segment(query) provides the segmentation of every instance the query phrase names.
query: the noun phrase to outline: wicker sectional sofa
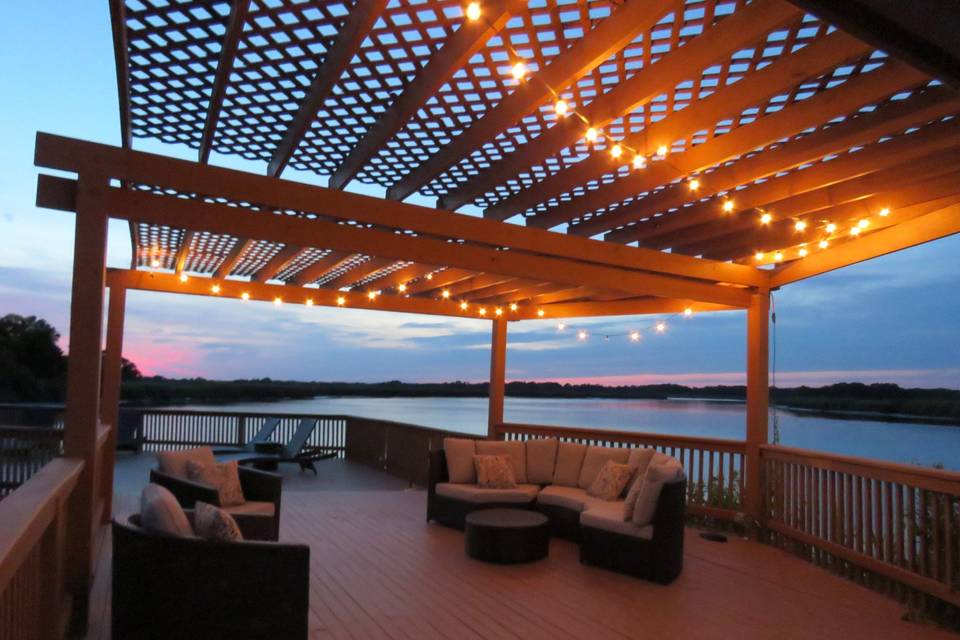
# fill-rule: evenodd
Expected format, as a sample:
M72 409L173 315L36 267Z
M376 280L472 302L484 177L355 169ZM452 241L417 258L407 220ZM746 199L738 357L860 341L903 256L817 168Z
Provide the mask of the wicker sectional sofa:
M550 519L551 535L580 543L580 562L666 584L672 582L682 570L686 483L679 462L667 455L642 449L598 447L541 439L525 441L487 441L450 438L445 441L444 449L430 451L427 520L463 530L466 515L477 509L508 507L534 509L543 513ZM675 478L663 484L650 522L640 525L624 518L624 493L617 500L605 501L589 494L587 490L607 460L623 464L646 466L672 465L677 471ZM471 445L476 453L510 456L518 485L512 489L486 489L478 487L466 463Z

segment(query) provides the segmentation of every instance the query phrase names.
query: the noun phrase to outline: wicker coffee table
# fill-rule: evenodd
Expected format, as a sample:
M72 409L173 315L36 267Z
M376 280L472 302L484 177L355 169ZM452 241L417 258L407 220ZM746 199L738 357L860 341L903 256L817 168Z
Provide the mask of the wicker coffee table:
M471 557L488 562L503 564L515 564L535 561L547 557L549 548L549 535L548 518L541 513L520 509L501 508L475 511L467 515L465 522L466 542L466 553Z

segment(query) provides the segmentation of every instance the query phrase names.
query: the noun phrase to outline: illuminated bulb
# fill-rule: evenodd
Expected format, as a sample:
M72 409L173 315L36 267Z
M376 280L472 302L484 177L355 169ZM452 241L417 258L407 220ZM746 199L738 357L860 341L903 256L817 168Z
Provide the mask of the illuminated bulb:
M542 309L539 309L537 312L538 317L544 317L545 313L546 312Z
M779 251L775 252L775 253L773 258L775 262L779 262L783 260L783 256L782 252Z
M449 299L451 294L449 290L448 289L444 289L441 294L444 299Z
M586 340L587 336L587 332L584 330L579 330L577 336L578 340L582 340L580 341Z
M805 248L801 248L798 253L801 258L806 257L808 254L808 250Z
M666 328L666 327L665 323L661 321L661 322L656 323L655 328L658 333L664 333Z
M851 228L850 233L853 236L858 236L861 232L861 228L858 226L854 226L856 227Z
M593 127L589 127L585 134L585 139L590 143L595 143L598 137L598 133L597 129Z
M275 297L273 301L274 305L279 306L282 304L282 299L279 297Z
M825 249L829 246L829 242L826 240L821 240L818 245L820 249Z
M160 261L157 259L153 259L149 265L153 268L159 268L160 266Z
M693 315L693 311L692 308L688 307L684 309L683 314L683 315L687 317L691 317Z
M734 208L734 202L731 200L727 200L723 202L722 208L724 212L729 213L733 212Z
M517 312L518 307L516 303L511 303L509 306L510 310L515 312L516 310Z
M428 273L426 277L427 280L432 280L433 278L433 273Z
M698 179L694 178L688 182L688 186L691 191L697 191L700 187L700 182Z
M479 315L484 316L486 315L486 308L482 307L478 310Z
M306 306L313 306L314 304L312 298L308 298L305 302Z
M620 158L623 152L621 144L615 144L611 149L611 156L615 159Z
M500 307L496 307L498 308L495 308L495 315L497 316L501 316L503 312L501 308Z
M826 225L825 229L827 233L834 233L837 229L837 225L834 223L830 223Z
M640 339L640 333L636 331L632 331L634 332L631 332L629 337L632 342L638 342Z
M866 229L869 225L870 223L868 219L862 219L858 222L857 226L861 229Z
M219 294L221 290L220 286L218 285L214 285L211 287L211 291L215 294Z
M528 69L524 62L520 61L513 65L511 71L512 75L517 81L521 81L527 73Z
M241 295L242 300L246 301L250 299L250 294L246 292L243 292Z
M460 305L459 304L461 310L467 310L469 305L468 304L467 302L461 302Z
M638 155L634 157L633 164L633 169L640 170L646 168L646 159L643 155Z
M398 290L401 294L402 293L406 292L407 288L407 285L405 284L401 284L398 286Z
M478 20L481 16L481 8L479 2L472 2L467 5L466 11L466 16L469 20L474 21Z
M881 217L886 217L890 215L890 209L888 208L882 208L877 214Z
M342 306L345 304L346 300L344 296L339 296L336 301L336 302L338 306Z
M797 221L794 226L796 231L800 232L804 231L807 227L807 223L804 221Z
M656 155L661 158L665 158L668 154L669 150L666 145L660 145L657 149Z
M559 331L563 331L566 327L565 323L561 322L557 325L558 332Z
M764 253L760 251L757 251L754 256L757 261L760 261L764 259Z
M376 299L377 293L376 291L369 291L367 294L368 299L372 301Z
M772 220L772 215L768 213L763 213L760 218L760 222L765 225L770 223Z
M185 273L181 273L179 277L180 282L184 282L184 283L188 281L188 277Z
M567 103L561 99L556 102L554 107L556 115L562 117L566 115L568 111L569 107Z

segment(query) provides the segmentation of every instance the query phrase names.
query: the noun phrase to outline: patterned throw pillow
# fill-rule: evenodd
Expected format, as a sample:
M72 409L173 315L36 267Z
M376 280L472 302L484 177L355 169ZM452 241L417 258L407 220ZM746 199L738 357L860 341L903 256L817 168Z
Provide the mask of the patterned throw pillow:
M499 489L509 489L517 486L513 469L509 456L501 455L474 455L474 462L478 479L477 483L480 488Z
M633 475L633 468L627 464L621 464L608 460L601 469L596 478L587 490L588 494L608 501L612 501L617 499Z
M244 540L242 534L235 520L231 515L219 508L198 500L195 504L194 521L194 531L197 536L209 540L227 542L235 542Z
M220 506L226 507L242 505L246 502L240 481L237 460L219 464L204 464L189 460L186 464L188 480L214 487L218 490Z

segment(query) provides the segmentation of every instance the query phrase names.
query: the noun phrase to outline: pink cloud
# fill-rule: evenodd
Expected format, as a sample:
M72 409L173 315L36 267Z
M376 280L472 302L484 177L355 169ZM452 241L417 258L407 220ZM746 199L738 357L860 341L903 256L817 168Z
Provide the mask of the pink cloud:
M199 351L188 347L179 347L169 344L159 345L144 341L134 341L128 336L125 342L123 351L125 357L135 363L144 376L160 375L171 377L193 377L198 375Z

